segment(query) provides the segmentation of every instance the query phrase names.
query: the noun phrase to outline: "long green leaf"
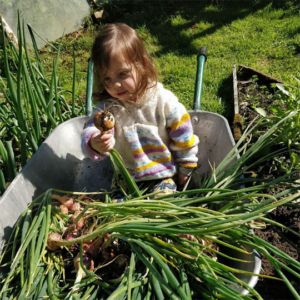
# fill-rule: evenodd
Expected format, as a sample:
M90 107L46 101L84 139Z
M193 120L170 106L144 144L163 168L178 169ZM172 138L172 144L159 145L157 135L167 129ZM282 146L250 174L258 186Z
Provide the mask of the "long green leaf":
M1 195L5 192L6 188L5 178L1 168L0 169L0 195Z
M13 150L12 143L11 141L6 141L7 156L8 164L8 177L9 181L11 181L17 176L17 172L16 167L14 154Z
M5 172L6 172L7 176L11 176L9 174L10 170L9 166L8 155L7 151L4 145L1 140L0 138L0 153L2 160Z
M113 163L117 166L127 185L129 191L133 197L138 197L142 196L142 195L136 183L131 176L124 165L121 157L119 153L114 149L111 149L109 153Z
M54 78L55 76L54 85L54 95L56 107L56 112L58 116L60 123L64 122L63 121L63 117L62 116L60 104L58 95L57 86L56 70L52 70L54 71Z
M38 211L38 215L33 218L33 221L29 230L25 238L24 237L24 241L18 250L18 251L15 256L10 268L9 275L7 276L5 281L0 292L0 297L2 296L6 289L9 282L15 271L15 270L19 263L30 242L31 242L31 239L36 238L36 233L41 223L46 216L47 207L47 203L48 202L44 201L42 206L41 204L40 207ZM51 190L50 190L45 194L43 199L48 199L49 195L50 192L51 194Z
M38 78L37 74L34 71L28 51L25 51L25 52L27 59L28 66L33 84L36 95L36 99L40 99L39 100L42 106L42 111L47 117L48 120L49 118L51 123L55 128L56 126L56 122L52 115L48 110L45 96L41 89L39 85ZM30 32L36 56L37 62L38 62L39 70L44 79L44 75L42 66L38 51L34 37L34 35ZM27 27L30 28L30 27L31 26Z
M73 48L73 75L72 92L72 116L74 119L75 115L75 91L76 75L76 63L75 52Z
M161 259L155 250L151 247L138 240L134 240L135 243L137 244L146 251L154 258L156 262L162 269L166 274L170 283L171 287L178 292L181 297L181 299L187 299L187 294L186 296L185 292L182 287L179 283L177 279L166 263Z
M60 56L60 51L62 43L63 37L62 37L60 41L57 53L56 58L53 62L53 68L50 85L49 88L49 93L47 101L47 110L49 114L49 115L53 114L54 99L55 97L54 92L56 85L56 72L58 64L59 54ZM52 128L55 128L57 124L56 123L53 118L50 119L52 126Z
M287 120L295 115L298 112L296 111L289 113L285 118L282 119L257 140L257 142L248 149L244 155L238 159L227 169L225 168L232 162L232 158L237 157L237 151L238 147L246 137L246 132L243 137L237 144L228 154L215 170L214 174L215 173L219 179L216 180L220 181L225 178L230 174L238 170L243 166L259 151L265 147L267 147L272 144L276 141L275 139L271 140L270 138L273 133ZM205 184L205 186L210 186L214 184L215 180L212 175Z
M37 144L40 145L41 143L41 135L42 135L40 122L38 112L38 105L39 101L35 96L35 94L33 90L33 84L29 75L27 67L23 66L23 76L25 80L26 88L28 94L28 98L30 105L31 108L34 125L36 140ZM26 37L25 33L24 22L23 23L23 33L24 47L27 60L27 65L31 65L29 53L27 47Z

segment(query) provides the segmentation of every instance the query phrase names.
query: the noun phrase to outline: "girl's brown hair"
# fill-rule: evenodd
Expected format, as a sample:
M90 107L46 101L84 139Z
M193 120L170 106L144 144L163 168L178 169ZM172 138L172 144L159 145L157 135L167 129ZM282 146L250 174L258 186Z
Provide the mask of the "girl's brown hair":
M91 58L94 64L94 74L98 80L99 83L97 87L100 93L100 97L104 98L107 93L104 85L101 81L101 74L104 74L108 70L110 58L115 55L123 55L124 59L134 68L138 75L139 83L137 90L134 95L138 100L142 96L149 87L150 82L154 87L157 82L157 72L151 58L147 52L140 37L136 31L124 23L116 23L114 24L109 24L105 25L94 41L92 49Z

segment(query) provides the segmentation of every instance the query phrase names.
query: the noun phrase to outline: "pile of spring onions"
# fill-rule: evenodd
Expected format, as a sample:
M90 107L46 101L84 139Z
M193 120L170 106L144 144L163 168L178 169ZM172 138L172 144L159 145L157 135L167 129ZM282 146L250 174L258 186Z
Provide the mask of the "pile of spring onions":
M287 175L272 181L260 182L256 179L259 184L238 189L232 187L243 181L239 173L241 162L234 163L229 171L219 173L216 168L213 175L216 181L215 187L208 186L210 179L204 187L159 197L151 201L146 191L140 191L122 163L122 159L115 150L111 150L110 155L112 161L127 182L129 193L125 195L125 202L114 203L108 193L83 193L50 189L33 201L19 218L1 256L0 299L115 299L247 299L263 299L255 289L250 287L241 277L258 275L231 266L250 263L253 259L253 251L261 252L272 264L280 276L269 280L284 280L295 298L300 298L293 285L287 278L286 273L300 279L300 263L286 254L253 234L250 229L263 227L269 224L291 231L283 226L268 219L266 214L277 207L291 203L300 197L295 177ZM282 187L281 192L271 194L264 192L276 185ZM254 153L258 143L264 143L260 140L245 155L250 157ZM97 200L101 194L103 201Z

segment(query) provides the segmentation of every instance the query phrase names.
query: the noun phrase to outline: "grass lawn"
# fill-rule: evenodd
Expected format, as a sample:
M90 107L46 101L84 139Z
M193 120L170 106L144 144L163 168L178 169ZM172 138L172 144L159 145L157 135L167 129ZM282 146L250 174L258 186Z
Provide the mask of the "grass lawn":
M124 22L136 29L144 41L148 50L153 56L159 72L161 82L178 96L181 102L185 104L188 109L192 109L193 104L197 54L201 46L207 46L208 58L205 68L203 95L201 109L222 114L231 121L233 113L233 103L232 70L233 64L243 64L261 71L279 79L290 85L293 81L293 76L300 71L300 4L296 1L166 1L152 1L144 3L131 1L115 1L111 4L104 7L108 22ZM73 34L64 38L59 75L61 84L71 90L72 84L72 48L76 49L77 79L76 92L81 95L85 94L87 62L93 41L99 27L89 24L75 39ZM52 61L51 52L45 51L42 55L44 61L50 68Z

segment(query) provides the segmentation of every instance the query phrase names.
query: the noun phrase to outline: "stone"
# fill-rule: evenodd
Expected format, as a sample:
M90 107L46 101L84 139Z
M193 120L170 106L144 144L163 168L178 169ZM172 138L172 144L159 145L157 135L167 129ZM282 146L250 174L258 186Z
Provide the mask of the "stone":
M104 10L101 10L94 13L95 20L96 19L98 21L99 21L103 18Z

